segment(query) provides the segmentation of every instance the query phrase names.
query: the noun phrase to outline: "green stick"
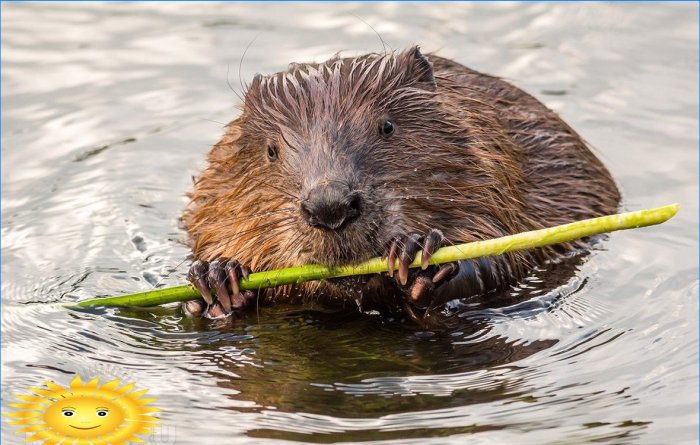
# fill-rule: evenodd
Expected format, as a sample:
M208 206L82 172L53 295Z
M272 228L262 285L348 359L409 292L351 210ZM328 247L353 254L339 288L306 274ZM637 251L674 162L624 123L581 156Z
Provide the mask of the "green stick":
M678 203L667 206L589 219L549 228L526 232L494 239L444 247L435 252L429 262L433 265L539 247L555 244L613 231L648 226L663 223L675 215L679 209ZM388 271L387 260L380 258L374 258L355 265L332 267L320 265L307 265L256 273L241 281L240 286L241 290L250 290L331 278L379 273ZM85 300L72 305L80 307L108 306L112 307L139 306L144 307L191 300L200 297L200 293L190 284L125 295ZM413 268L420 267L421 252L418 252L414 260L409 267Z

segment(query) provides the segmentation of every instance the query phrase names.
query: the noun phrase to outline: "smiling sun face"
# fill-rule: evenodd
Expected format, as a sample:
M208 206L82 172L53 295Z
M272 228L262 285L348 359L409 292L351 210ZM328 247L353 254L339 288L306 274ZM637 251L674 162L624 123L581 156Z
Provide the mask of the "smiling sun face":
M100 397L83 397L77 398L73 398L56 402L47 409L43 418L47 425L64 435L79 438L97 437L114 431L121 425L125 417L123 409L117 404Z
M44 444L55 444L64 441L71 443L78 438L78 444L125 444L131 442L143 442L136 435L152 433L158 419L150 414L161 410L157 408L144 406L155 400L140 398L148 390L134 391L134 383L119 387L120 382L116 379L99 387L97 377L84 385L78 375L71 383L69 388L64 388L52 382L45 382L48 389L30 388L34 394L25 396L17 396L23 403L9 405L22 410L4 415L18 419L10 423L25 426L17 433L29 433L26 442L40 441Z

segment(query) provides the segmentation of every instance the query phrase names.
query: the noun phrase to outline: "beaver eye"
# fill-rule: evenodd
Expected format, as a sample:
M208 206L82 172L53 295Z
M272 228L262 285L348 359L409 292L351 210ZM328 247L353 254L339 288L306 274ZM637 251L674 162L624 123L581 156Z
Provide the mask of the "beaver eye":
M393 134L395 130L395 125L389 120L385 120L382 125L381 128L381 134L384 136L389 136Z
M270 161L274 161L277 160L278 156L277 147L273 144L269 144L267 150L267 156Z

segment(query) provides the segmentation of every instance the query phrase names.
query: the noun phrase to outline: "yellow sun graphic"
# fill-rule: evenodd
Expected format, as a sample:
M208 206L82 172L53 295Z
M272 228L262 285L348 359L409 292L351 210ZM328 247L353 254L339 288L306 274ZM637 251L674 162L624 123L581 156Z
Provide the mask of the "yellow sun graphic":
M126 444L130 442L144 442L136 435L151 434L159 419L151 415L161 409L145 406L157 399L141 397L149 390L132 391L136 383L131 383L120 387L120 380L113 380L99 387L99 379L95 378L84 384L79 374L71 382L68 389L49 381L44 383L48 389L31 387L32 395L20 395L16 397L24 402L9 405L20 410L3 415L16 419L9 424L25 426L17 433L28 433L25 442L40 441L45 445L67 444L86 445Z

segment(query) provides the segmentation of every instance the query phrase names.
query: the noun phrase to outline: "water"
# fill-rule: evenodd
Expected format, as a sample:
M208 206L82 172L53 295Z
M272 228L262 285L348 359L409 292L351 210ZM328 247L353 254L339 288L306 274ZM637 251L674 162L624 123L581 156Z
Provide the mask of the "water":
M632 4L481 4L182 4L2 4L2 381L4 398L50 378L65 386L74 374L134 380L157 396L164 422L157 435L144 438L154 444L369 441L403 443L648 443L695 443L698 437L698 185L698 4ZM382 49L376 34L358 16L372 25L392 48L416 43L482 71L497 74L517 83L563 115L596 149L623 189L625 209L636 209L680 201L682 213L663 226L614 234L580 265L565 285L546 293L550 273L544 271L522 290L533 298L517 306L473 313L458 310L460 323L444 332L419 332L412 326L370 315L335 315L276 307L230 325L183 319L175 309L72 312L48 303L147 289L157 282L175 285L185 281L187 249L177 220L187 200L184 196L223 124L234 118L239 101L226 82L239 89L239 64L242 77L283 69L289 61L321 60L340 50L357 53ZM3 443L18 443L22 439L3 421Z

